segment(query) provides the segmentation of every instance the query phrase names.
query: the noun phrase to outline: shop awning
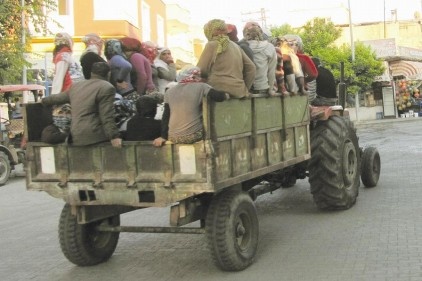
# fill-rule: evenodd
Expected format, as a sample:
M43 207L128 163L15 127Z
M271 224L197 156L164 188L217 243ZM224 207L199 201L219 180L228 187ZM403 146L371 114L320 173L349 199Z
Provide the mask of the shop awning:
M401 61L391 61L390 60L389 65L391 72L392 77L396 76L404 76L408 79L422 79L422 62L399 60Z

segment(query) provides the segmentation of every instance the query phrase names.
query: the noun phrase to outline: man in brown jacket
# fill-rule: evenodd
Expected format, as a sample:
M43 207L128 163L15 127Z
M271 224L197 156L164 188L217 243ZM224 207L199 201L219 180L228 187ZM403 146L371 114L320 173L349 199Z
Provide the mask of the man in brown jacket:
M90 79L73 84L70 89L61 93L44 98L41 102L45 105L54 105L70 103L71 107L71 114L72 118L70 131L73 145L78 146L89 145L107 141L111 141L112 147L121 147L122 141L117 127L114 120L114 108L115 88L107 80L110 68L106 62L98 62L93 64Z
M227 34L227 27L223 20L215 19L208 22L204 27L204 33L208 39L197 65L200 68L202 76L206 79L206 83L213 87L215 90L222 91L229 93L232 98L241 98L249 96L249 91L254 81L255 77L256 69L255 65L238 45L230 40Z

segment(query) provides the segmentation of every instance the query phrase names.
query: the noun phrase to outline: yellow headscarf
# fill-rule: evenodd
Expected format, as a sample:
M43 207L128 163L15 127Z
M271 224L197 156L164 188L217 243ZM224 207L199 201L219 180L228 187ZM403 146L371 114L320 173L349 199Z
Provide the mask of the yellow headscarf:
M225 51L227 48L229 44L230 40L228 36L227 35L227 29L226 25L224 21L219 19L213 19L204 25L204 33L208 41L217 41L218 43L217 51L217 55Z

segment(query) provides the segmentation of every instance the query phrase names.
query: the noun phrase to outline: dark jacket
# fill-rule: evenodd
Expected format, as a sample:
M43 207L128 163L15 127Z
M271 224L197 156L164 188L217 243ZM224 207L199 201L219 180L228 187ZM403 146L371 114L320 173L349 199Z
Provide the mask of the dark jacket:
M316 83L317 87L316 91L318 96L321 96L327 98L336 98L337 96L335 79L331 71L326 68L322 66L318 66L318 75L316 79Z
M119 137L119 132L114 120L114 108L113 104L115 96L115 88L107 81L97 75L92 74L91 79L79 82L72 85L70 89L59 94L50 96L42 99L42 103L46 105L55 105L67 103L71 104L72 109L71 133L73 144L78 146L87 145L103 142Z
M161 120L156 120L152 117L145 117L136 115L130 119L127 124L127 127L125 140L132 141L138 141L153 140L161 136Z
M84 54L83 54L80 59L80 63L82 68L83 74L85 79L90 79L91 77L91 73L92 65L96 62L106 62L101 56L96 53L92 52L88 52Z

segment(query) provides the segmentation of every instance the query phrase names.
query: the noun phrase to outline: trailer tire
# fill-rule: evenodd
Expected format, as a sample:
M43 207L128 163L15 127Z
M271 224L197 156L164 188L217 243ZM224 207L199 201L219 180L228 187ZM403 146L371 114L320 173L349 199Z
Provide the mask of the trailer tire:
M66 203L61 213L59 224L59 239L62 252L69 261L79 266L92 266L106 261L111 257L115 250L119 239L119 232L100 232L96 230L96 226L103 223L113 226L120 226L120 216L115 216L102 220L85 224L78 224L76 216L71 214L71 206Z
M310 186L314 201L320 209L348 209L354 205L359 192L360 178L360 153L357 136L353 125L350 120L337 116L331 116L327 121L319 121L316 126L311 132L311 158L308 165Z
M239 271L244 269L250 265L253 261L257 250L259 231L259 225L256 210L253 201L247 193L236 191L223 191L214 197L207 212L205 226L208 245L215 264L221 269L227 271Z
M8 181L10 176L11 170L11 165L8 156L2 151L0 151L0 186L1 186L5 185Z
M381 166L380 156L378 151L376 147L368 147L363 150L362 157L361 179L363 184L367 187L375 187L377 184L380 176Z

